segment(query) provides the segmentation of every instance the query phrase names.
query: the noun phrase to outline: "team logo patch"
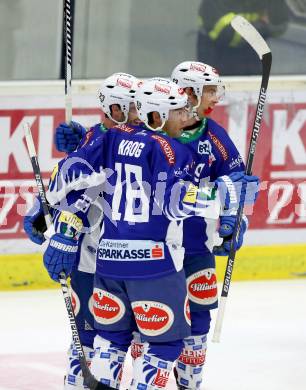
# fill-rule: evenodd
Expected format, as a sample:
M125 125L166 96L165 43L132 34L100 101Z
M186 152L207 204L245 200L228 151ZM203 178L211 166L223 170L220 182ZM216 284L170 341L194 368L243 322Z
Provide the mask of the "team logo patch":
M78 296L72 288L71 289L71 298L72 306L75 316L77 316L80 310L80 301Z
M192 183L190 183L185 195L183 199L183 202L188 203L195 204L197 199L198 189L198 187Z
M187 288L190 301L203 305L207 305L212 304L216 302L218 298L217 293L217 282L215 270L214 268L208 268L197 272L193 274L187 278Z
M184 364L189 365L201 366L205 363L206 353L206 349L193 349L195 350L187 349L183 348L182 352L178 360Z
M191 315L190 310L189 299L187 295L185 300L184 307L184 313L186 321L187 322L190 327L191 325Z
M198 153L202 155L210 155L212 151L212 147L210 142L207 140L203 141L199 141L198 146Z
M168 331L172 325L174 320L174 314L171 308L163 303L152 301L136 301L132 303L132 307L136 321L138 327L143 334L149 336L155 336L160 335Z
M78 232L80 232L82 230L83 226L82 220L74 214L70 212L66 211L62 211L59 218L59 222L62 222L72 227Z
M133 341L131 344L131 355L133 359L134 360L142 355L144 346L143 345L142 343L138 343Z
M157 387L160 388L166 388L167 383L170 375L170 372L169 371L164 369L158 368L157 373L152 384L152 385Z
M101 324L105 325L112 324L119 321L123 317L125 313L125 307L123 303L119 298L112 294L102 289L94 288L93 297L93 314L96 321Z

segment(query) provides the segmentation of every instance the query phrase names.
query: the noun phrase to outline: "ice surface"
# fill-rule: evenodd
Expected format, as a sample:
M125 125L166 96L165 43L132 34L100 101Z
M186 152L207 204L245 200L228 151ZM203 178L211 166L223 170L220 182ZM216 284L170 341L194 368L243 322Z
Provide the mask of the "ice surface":
M240 282L232 283L227 304L220 344L214 344L209 341L203 386L203 390L306 390L306 279L297 280L265 282ZM65 352L70 342L70 330L60 289L48 291L11 292L0 292L0 390L61 390L65 368ZM122 389L127 389L131 372L130 357L126 365ZM167 389L176 390L174 379L172 377Z

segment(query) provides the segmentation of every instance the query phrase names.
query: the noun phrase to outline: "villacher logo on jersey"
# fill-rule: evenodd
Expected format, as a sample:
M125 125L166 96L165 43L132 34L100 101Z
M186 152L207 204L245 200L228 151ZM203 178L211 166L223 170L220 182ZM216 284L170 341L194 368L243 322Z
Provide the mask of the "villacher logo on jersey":
M123 241L102 239L99 245L98 254L98 260L107 260L112 261L116 260L123 261L136 261L159 260L164 259L164 243L160 242L150 242L137 240Z
M174 314L171 308L163 303L155 301L136 301L131 304L137 324L142 333L149 336L155 336L160 335L164 333L169 330L172 325L174 321Z
M116 296L104 290L95 287L93 293L93 314L95 319L98 323L105 324L112 324L118 321L122 318L125 313L125 307L123 302Z
M217 283L215 269L213 268L208 268L197 272L191 275L187 278L187 287L188 291L189 299L194 302L203 305L207 305L215 303L217 300Z

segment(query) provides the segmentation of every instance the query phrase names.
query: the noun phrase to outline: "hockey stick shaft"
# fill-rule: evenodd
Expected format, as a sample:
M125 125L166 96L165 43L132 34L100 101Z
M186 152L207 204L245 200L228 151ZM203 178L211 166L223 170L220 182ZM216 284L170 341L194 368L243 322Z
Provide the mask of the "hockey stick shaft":
M60 275L60 283L69 320L74 344L77 351L85 384L91 389L99 389L99 383L91 373L88 367L76 324L76 320L73 308L66 276L63 271ZM33 170L34 175L39 192L39 194L42 204L46 224L49 229L52 224L52 219L50 214L46 197L46 193L41 175L41 173L34 144L30 126L28 123L24 123L24 129L26 142Z
M63 45L64 43L65 71L65 119L66 123L70 124L72 117L72 89L71 85L72 75L72 19L71 4L71 0L64 0L63 9L63 29L64 35L63 33L64 40Z
M52 224L52 220L49 212L49 208L48 203L46 198L46 194L41 174L33 139L30 126L27 122L24 125L24 130L27 147L32 166L37 188L38 188L39 196L41 201L46 224L48 229L49 229Z
M232 23L234 29L242 35L254 49L260 57L262 64L262 78L259 96L256 109L254 122L252 130L246 165L246 174L251 175L254 158L261 125L269 79L272 60L272 53L264 40L252 25L240 16L236 17L237 25ZM235 244L240 231L243 214L243 206L239 206L234 230L232 239L224 277L220 301L212 341L215 342L219 342L224 318L226 304L230 286L236 253L236 248Z

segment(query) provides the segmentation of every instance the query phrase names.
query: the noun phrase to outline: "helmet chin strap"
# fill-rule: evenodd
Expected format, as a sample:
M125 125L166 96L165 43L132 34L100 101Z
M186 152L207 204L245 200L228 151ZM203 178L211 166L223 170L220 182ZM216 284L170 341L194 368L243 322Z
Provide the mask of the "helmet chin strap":
M193 118L194 117L198 122L200 119L198 115L197 110L200 105L201 101L201 97L197 95L197 102L196 107L195 105L192 109Z
M166 120L162 121L162 122L161 126L160 126L156 128L151 127L146 120L145 124L146 126L147 127L153 131L157 131L162 130L165 124Z
M193 109L193 118L195 118L198 122L200 119L197 112L197 108L195 106Z
M113 121L119 125L127 123L128 119L128 114L123 113L125 114L124 115L125 119L123 121L119 121L114 119L111 114L108 114L108 115L111 119Z

